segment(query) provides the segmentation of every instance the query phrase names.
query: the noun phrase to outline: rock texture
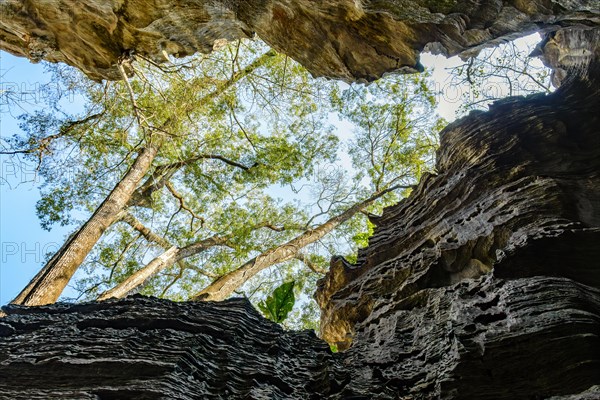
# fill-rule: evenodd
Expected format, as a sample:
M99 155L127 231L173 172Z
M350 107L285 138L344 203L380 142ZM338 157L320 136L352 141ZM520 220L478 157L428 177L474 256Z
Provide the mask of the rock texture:
M447 286L467 278L476 278L493 270L494 276L509 279L540 275L568 277L586 285L600 287L600 203L600 106L598 81L585 79L572 82L569 87L550 96L538 95L527 98L509 98L495 103L488 112L474 112L444 129L441 134L441 145L437 155L437 175L425 176L410 197L390 208L376 221L377 227L368 247L359 253L357 265L349 265L340 258L331 263L331 272L322 283L317 298L323 310L322 317L325 338L342 346L349 344L355 323L374 319L389 306L390 300L407 298L424 289Z
M591 50L570 65L571 74L555 94L505 99L494 104L488 112L474 112L443 130L435 175L425 176L410 197L384 211L368 247L360 252L356 266L339 258L332 261L330 273L321 282L316 297L322 308L322 332L324 339L338 344L353 365L348 391L383 398L527 399L540 398L597 398L600 375L600 120L600 71L598 41L584 42L581 37L595 38L598 32L568 31L555 36L556 47L568 49L562 39Z
M572 73L584 73L590 63L597 55L597 49L600 42L600 30L592 27L586 28L569 28L547 33L537 48L533 55L538 55L547 66L552 69L552 82L555 87L559 87L568 74L568 70Z
M358 327L354 346L346 353L347 363L353 366L345 392L377 399L487 399L491 400L538 399L584 392L600 381L600 290L565 278L543 276L502 280L488 276L478 280L468 280L451 287L423 290L407 298L388 303L387 308L378 310Z
M134 296L124 300L76 305L57 305L32 308L13 306L5 308L9 315L0 321L0 399L104 399L281 399L286 398L323 399L345 382L345 374L335 368L336 364L328 345L317 338L312 331L298 332L283 332L281 327L262 318L247 300L235 299L217 303L176 303Z
M365 0L258 0L245 1L237 0L101 0L5 0L0 3L0 49L37 61L42 59L74 65L95 79L120 79L115 65L121 59L135 54L161 62L169 55L180 57L199 52L210 52L217 40L252 37L255 33L272 46L302 63L316 76L325 76L348 80L373 80L390 71L414 72L422 68L417 59L423 49L446 54L474 54L479 48L540 30L552 31L565 26L591 26L600 24L600 0L594 0Z
M600 377L600 117L598 49L594 47L590 63L581 62L554 94L501 100L487 112L475 112L447 127L442 133L436 175L425 176L409 198L385 210L367 249L363 249L355 266L340 258L333 260L330 273L321 281L317 297L322 309L322 335L345 351L333 355L327 344L308 332L286 332L259 316L246 301L233 299L222 303L179 303L136 297L110 302L28 308L12 306L2 308L7 315L0 320L0 398L21 399L351 399L598 399Z

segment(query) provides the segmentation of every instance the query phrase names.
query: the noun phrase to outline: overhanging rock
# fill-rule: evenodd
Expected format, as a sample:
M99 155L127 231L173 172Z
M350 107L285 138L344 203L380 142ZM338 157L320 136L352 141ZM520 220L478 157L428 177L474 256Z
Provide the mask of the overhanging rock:
M31 59L67 63L80 69L93 79L121 79L115 66L121 58L137 54L162 63L169 54L180 57L199 52L210 52L218 39L230 40L257 35L275 48L300 62L316 76L324 76L351 81L371 81L390 71L414 72L420 70L419 53L424 49L450 55L475 53L482 47L537 31L552 31L565 26L597 26L600 22L600 0L488 0L484 1L430 0L249 0L201 0L195 1L173 0L101 0L48 0L38 1L4 0L0 5L0 49Z

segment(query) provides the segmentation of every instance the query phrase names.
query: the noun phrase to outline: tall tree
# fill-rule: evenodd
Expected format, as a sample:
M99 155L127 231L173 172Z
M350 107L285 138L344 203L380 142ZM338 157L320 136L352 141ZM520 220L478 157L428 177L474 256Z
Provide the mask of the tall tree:
M435 97L428 85L427 75L419 77L396 76L387 78L368 86L353 86L340 92L338 87L333 88L330 99L340 118L354 124L354 135L347 144L347 150L355 170L354 201L349 204L333 200L326 211L321 208L320 216L329 216L326 220L313 225L314 217L308 221L306 230L289 241L266 250L237 268L220 277L193 297L197 300L224 300L262 270L290 260L307 260L306 247L322 239L345 223L354 220L346 231L340 229L338 236L351 233L357 245L366 245L364 230L368 230L375 216L367 211L379 210L397 200L397 190L404 189L406 194L418 180L421 174L433 166L433 154L437 146L437 133L445 121L434 117ZM331 180L323 179L321 195L342 182L344 176ZM307 259L314 258L319 254L309 254ZM349 198L347 193L342 197ZM367 198L359 199L366 194Z
M56 222L67 223L74 208L95 209L90 217L13 302L30 305L50 303L56 300L72 276L106 231L117 222L133 212L144 213L144 207L154 212L162 211L167 231L181 240L198 240L206 221L194 209L201 210L204 202L231 204L224 209L232 213L241 208L234 201L226 201L226 197L239 197L238 202L261 202L260 189L277 182L287 182L303 175L311 164L310 159L316 155L326 158L335 137L324 135L319 140L307 141L307 135L320 124L315 118L312 123L302 123L315 112L308 92L303 93L307 78L285 70L286 59L261 46L248 46L237 43L232 45L218 56L195 59L167 71L162 68L134 68L126 62L121 67L123 82L92 86L85 92L95 117L92 124L77 124L77 129L66 130L65 126L73 126L72 117L60 122L50 115L38 114L26 118L25 124L31 135L23 141L25 154L42 158L41 170L49 190L37 207L44 227ZM271 127L259 124L250 117L250 109L267 106L273 114ZM140 153L124 176L111 187L113 179L136 151ZM176 185L193 186L198 195L191 199L180 193ZM191 215L189 229L184 229L182 211ZM65 163L73 168L75 177L64 175ZM279 118L280 109L291 109L286 120ZM282 64L283 71L264 67L274 63ZM110 193L98 206L94 205L104 191ZM75 157L65 156L65 150L80 152ZM126 68L135 73L134 80L126 77ZM175 212L165 197L176 200ZM289 87L293 95L279 95ZM47 134L56 126L61 134ZM251 73L262 79L249 80ZM174 177L183 170L187 172L180 178ZM41 142L49 142L42 149Z
M408 193L423 172L431 168L440 123L434 114L435 98L427 84L427 76L392 76L368 86L345 87L312 78L295 63L258 44L236 43L213 55L185 61L167 68L150 63L122 64L123 75L134 73L121 83L85 84L89 105L88 116L80 120L72 118L57 119L44 114L30 116L25 121L30 134L26 141L30 156L41 159L41 172L46 179L43 197L37 207L43 226L68 223L85 211L92 213L110 192L134 154L149 137L160 137L156 155L117 213L112 213L106 227L69 274L84 266L75 283L84 297L105 299L139 292L180 299L192 297L215 300L240 292L258 301L283 281L294 280L296 292L312 293L316 279L327 270L327 258L341 251L352 261L358 246L364 245L381 208ZM312 302L306 311L291 313L309 326L316 310ZM351 128L334 136L329 122L338 119ZM275 197L296 197L294 202L283 202ZM63 174L66 165L73 173Z
M230 270L220 276L210 273L209 278L215 280L193 297L204 300L221 300L240 290L242 286L260 272L270 267L287 262L303 262L315 273L323 273L326 258L321 254L307 253L305 249L352 219L358 220L338 232L338 238L351 233L358 245L366 241L366 235L359 232L364 229L365 218L355 218L372 206L379 201L379 208L398 198L392 193L399 189L409 189L416 181L419 175L430 166L433 153L436 147L436 131L442 123L432 116L435 99L427 84L427 77L393 77L367 87L352 87L342 93L333 85L329 97L340 118L350 120L355 126L354 138L347 143L348 151L353 156L351 161L357 168L353 187L348 187L348 175L324 174L314 177L320 186L314 203L319 209L301 225L297 223L293 230L298 232L296 236L266 246L254 257L236 269ZM99 298L122 297L146 283L157 274L185 258L193 256L210 248L201 241L184 248L177 248L165 243L161 245L164 251L112 289L101 294ZM210 244L217 240L226 241L232 238L212 237L206 240ZM183 279L182 265L174 278ZM371 166L366 170L367 176L358 167ZM321 265L315 265L315 260L319 260ZM297 275L288 278L299 279ZM365 179L371 184L365 185ZM322 203L328 203L325 209Z

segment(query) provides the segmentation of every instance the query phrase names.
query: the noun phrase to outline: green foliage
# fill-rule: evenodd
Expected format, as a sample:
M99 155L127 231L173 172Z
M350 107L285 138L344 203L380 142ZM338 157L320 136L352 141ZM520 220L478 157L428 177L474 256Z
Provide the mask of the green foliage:
M85 220L108 195L148 142L159 143L159 152L126 210L165 242L182 248L211 237L227 238L226 243L206 249L161 271L139 288L140 293L183 300L250 259L314 227L368 197L399 185L408 187L387 193L363 211L376 214L408 193L424 171L433 169L433 157L442 121L434 116L435 100L427 76L391 76L371 84L346 87L313 77L297 63L257 42L244 41L229 44L221 51L194 57L161 68L140 59L133 63L134 75L127 82L92 83L77 73L57 72L57 78L66 87L76 89L87 105L83 114L69 114L69 110L23 116L24 137L15 137L11 147L31 150L24 155L37 164L43 181L37 212L44 229ZM247 296L266 313L289 328L317 329L318 307L311 298L318 278L327 270L331 255L344 254L354 262L357 248L366 246L375 228L362 213L358 213L331 234L301 250L304 258L290 260L261 273L239 288L236 294ZM90 299L118 284L166 250L164 245L151 241L122 220L109 228L85 261L75 283L83 299ZM292 281L291 300L276 307L278 295ZM351 128L343 131L332 123L337 119ZM302 306L293 308L294 290Z
M427 75L392 76L376 82L369 86L357 87L345 91L332 100L339 111L341 118L350 121L356 127L354 139L348 144L348 152L355 167L367 176L358 174L357 178L367 178L372 190L376 192L397 183L414 184L423 172L433 165L433 153L437 146L437 120L434 116L435 98L427 83Z
M294 288L295 282L291 281L283 284L275 289L272 294L262 301L258 303L258 307L262 311L264 316L274 322L281 323L285 320L295 304Z
M401 189L387 193L364 211L371 214L380 214L385 207L395 203L410 193L410 187L416 184L424 171L433 171L435 154L438 144L438 133L446 123L435 114L436 101L429 75L424 73L417 75L401 75L389 76L366 86L354 85L344 90L336 89L331 98L331 105L337 111L340 120L349 122L353 128L353 135L345 143L346 151L356 172L353 179L355 185L363 198L373 193L381 192L400 185ZM358 215L339 229L338 235L348 234L350 248L345 254L348 261L356 262L356 248L366 247L375 227L364 215Z
M368 243L368 239L373 235L375 226L373 223L368 220L366 221L366 225L367 229L366 232L359 232L354 235L352 239L356 244L359 248L363 248L367 247Z
M66 226L71 222L69 214L64 211L69 210L71 206L69 198L66 196L64 191L57 191L57 193L53 193L53 195L42 197L36 204L36 212L40 220L41 227L49 232L53 224L58 223L62 226Z

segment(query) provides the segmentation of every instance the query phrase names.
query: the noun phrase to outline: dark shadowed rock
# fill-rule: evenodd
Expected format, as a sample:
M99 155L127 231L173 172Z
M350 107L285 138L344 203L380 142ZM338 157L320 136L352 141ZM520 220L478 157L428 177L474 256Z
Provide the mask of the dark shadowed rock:
M335 369L334 357L326 343L318 339L312 331L298 332L284 332L278 325L266 320L257 313L246 299L233 299L218 303L179 303L136 296L123 300L75 305L60 304L30 309L18 306L6 307L7 316L0 321L0 399L209 399L284 398L323 399L344 382L346 373Z

